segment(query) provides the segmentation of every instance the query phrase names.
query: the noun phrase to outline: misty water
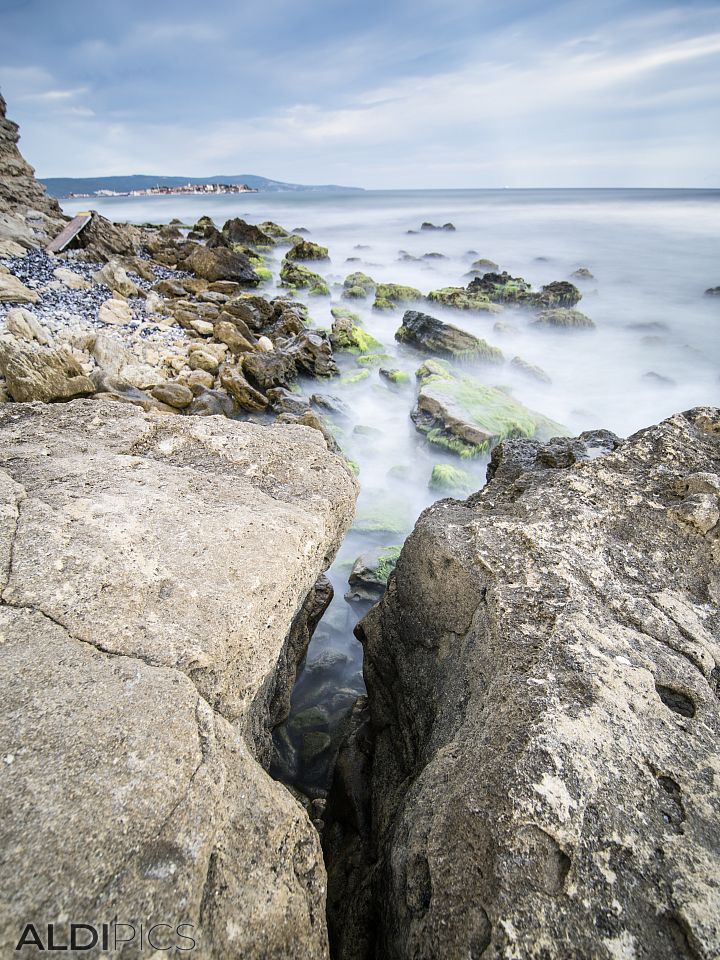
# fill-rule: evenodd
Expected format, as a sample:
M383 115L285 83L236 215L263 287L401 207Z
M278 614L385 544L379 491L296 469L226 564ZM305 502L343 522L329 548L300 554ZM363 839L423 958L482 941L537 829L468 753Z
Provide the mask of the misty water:
M358 465L361 490L356 521L329 572L336 594L312 641L294 691L292 720L276 732L283 763L278 771L310 796L321 796L327 784L327 764L338 723L362 688L362 650L353 636L353 627L364 609L344 599L353 560L371 547L400 545L421 511L441 495L427 487L434 464L447 462L472 472L479 488L484 483L487 458L461 461L428 444L409 419L415 396L414 372L427 355L399 345L393 338L404 311L373 312L370 301L342 301L342 280L359 269L375 279L415 286L425 293L440 287L466 285L471 261L486 257L536 286L568 278L579 267L588 267L595 279L575 282L584 295L578 307L596 322L597 330L559 332L531 327L532 315L508 306L501 315L457 311L424 304L420 309L482 337L502 349L507 359L517 356L544 369L552 383L541 383L508 366L463 366L484 383L508 388L521 403L565 425L571 433L603 427L625 436L668 415L701 404L720 404L720 297L703 296L706 289L720 284L720 191L506 191L371 192L350 194L266 193L235 196L122 198L64 201L68 214L91 206L114 220L161 223L177 218L190 225L206 213L219 225L235 215L256 223L269 218L289 229L308 228L312 240L329 248L332 263L307 264L326 278L332 297L306 297L314 327L331 328L330 305L344 305L360 314L366 327L392 358L382 365L408 371L411 382L397 387L380 377L376 366L359 382L302 383L304 392L329 394L343 402L343 412L330 415L344 454ZM336 355L344 375L363 369L349 353ZM454 224L456 231L416 232L423 221ZM286 247L269 256L275 278ZM401 250L415 257L442 254L425 260L403 260ZM501 333L493 329L500 319L512 328ZM272 296L272 285L264 284L260 291Z

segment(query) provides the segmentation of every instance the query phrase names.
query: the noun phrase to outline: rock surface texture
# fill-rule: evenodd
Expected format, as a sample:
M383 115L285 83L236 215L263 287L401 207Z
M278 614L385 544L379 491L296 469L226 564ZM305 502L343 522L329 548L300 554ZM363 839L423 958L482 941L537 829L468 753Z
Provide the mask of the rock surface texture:
M465 501L441 500L424 512L403 550L383 600L360 622L374 741L370 797L331 798L327 809L336 809L335 843L338 823L345 823L345 861L334 855L329 907L338 958L461 958L709 960L720 955L720 653L718 603L720 599L720 409L700 408L672 417L621 442L605 431L543 445L531 440L505 441L493 454L490 485ZM362 844L370 865L366 874L356 868ZM356 760L368 767L367 735ZM372 806L372 841L365 817Z
M105 922L193 924L197 958L324 958L327 954L324 871L316 832L301 807L258 763L258 708L280 693L272 689L279 660L286 674L289 630L351 521L357 486L342 461L329 453L319 431L295 426L269 428L217 418L149 418L132 406L81 400L65 404L5 405L0 414L0 448L2 452L0 524L2 740L0 827L4 866L0 880L0 955L11 955L25 922ZM147 956L129 947L122 957Z
M6 118L6 102L0 94L0 169L2 173L0 180L0 213L26 213L28 209L35 210L51 218L62 219L62 213L57 200L48 196L43 186L35 178L33 169L22 156L17 146L19 138L17 125Z

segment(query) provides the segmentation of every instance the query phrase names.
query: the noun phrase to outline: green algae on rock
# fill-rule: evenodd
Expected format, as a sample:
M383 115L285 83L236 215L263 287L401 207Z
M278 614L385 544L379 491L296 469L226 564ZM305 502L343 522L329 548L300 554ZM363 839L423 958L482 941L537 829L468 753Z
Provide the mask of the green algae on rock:
M594 329L596 325L594 321L578 310L560 307L542 311L531 325L538 327L549 327L568 330L577 329Z
M429 302L455 309L496 313L500 312L501 308L496 304L491 302L488 296L483 293L473 293L462 287L447 287L431 291L426 298Z
M331 340L335 350L361 354L377 354L383 352L383 345L353 320L346 316L336 316L333 321L332 326Z
M286 255L286 259L295 261L322 260L329 260L328 248L319 245L311 241L302 238L292 246Z
M377 286L374 280L366 274L362 272L355 272L346 276L343 286L343 297L347 299L363 299L372 295Z
M289 289L306 288L311 295L329 296L330 292L323 278L318 274L299 264L284 258L280 273L280 285Z
M372 307L377 310L390 310L395 309L398 304L422 300L423 296L421 292L415 288L392 283L381 283L376 286L375 293L375 301Z
M374 548L363 553L355 560L348 580L349 588L345 595L347 601L374 602L380 598L385 590L389 576L394 570L402 548L394 545Z
M480 487L481 483L477 477L462 469L448 464L435 464L428 485L429 489L436 491L453 491L461 493L471 493Z
M425 361L416 374L420 384L416 406L411 415L417 430L424 434L428 442L463 458L475 457L488 453L500 440L523 437L546 440L553 436L563 436L569 434L565 427L526 407L504 390L483 383L473 377L458 374L447 363L437 360Z

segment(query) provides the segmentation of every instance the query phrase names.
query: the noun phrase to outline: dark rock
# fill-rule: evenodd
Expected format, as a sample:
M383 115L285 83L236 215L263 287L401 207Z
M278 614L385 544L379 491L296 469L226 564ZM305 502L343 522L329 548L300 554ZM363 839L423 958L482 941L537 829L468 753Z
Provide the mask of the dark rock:
M297 261L324 260L329 260L328 249L313 242L301 239L290 248L286 255L287 259Z
M503 356L501 351L491 346L485 341L451 324L447 324L429 315L409 309L404 314L401 327L395 332L395 339L400 342L439 355L459 359L480 359L495 363L502 361Z
M223 234L231 244L246 244L252 246L270 246L274 244L273 238L266 234L258 227L250 224L239 218L228 219L221 229Z
M255 285L259 284L259 279L246 256L223 247L211 248L195 245L191 253L183 262L183 268L193 271L197 276L209 281L227 280L246 284Z
M294 358L286 351L275 350L270 352L256 352L245 355L242 362L242 370L248 381L261 390L265 390L276 387L286 387L297 378L297 366Z

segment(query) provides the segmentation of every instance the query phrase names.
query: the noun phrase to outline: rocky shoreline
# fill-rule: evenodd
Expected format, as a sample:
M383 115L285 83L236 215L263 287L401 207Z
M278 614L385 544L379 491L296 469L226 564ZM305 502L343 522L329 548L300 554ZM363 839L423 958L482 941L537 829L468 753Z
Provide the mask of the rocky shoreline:
M17 150L17 132L0 97L0 485L0 600L4 754L0 782L3 870L0 945L9 953L29 920L191 924L200 958L379 960L480 958L705 960L720 953L717 858L720 704L720 411L689 410L624 440L602 429L570 438L568 429L477 372L504 370L547 385L546 371L463 328L462 317L489 316L498 340L517 322L546 336L591 336L596 323L577 307L590 270L536 288L475 253L465 285L429 290L376 280L355 268L340 282L327 277L329 250L301 231L266 222L117 225L96 213L68 250L55 257L44 248L67 222ZM441 499L423 513L403 546L407 501L389 498L354 511L359 487L344 433L345 407L332 390L371 378L410 421L421 449L436 458L427 485ZM350 527L371 540L348 568L347 602L367 612L359 626L367 691L337 689L332 706L308 705L286 725L297 671L333 594L326 573ZM354 308L360 304L397 319L394 336L415 372L400 369ZM315 326L309 304L329 304L331 326ZM491 454L486 486L468 469ZM352 430L374 444L380 432L370 423ZM455 232L426 221L416 233Z

